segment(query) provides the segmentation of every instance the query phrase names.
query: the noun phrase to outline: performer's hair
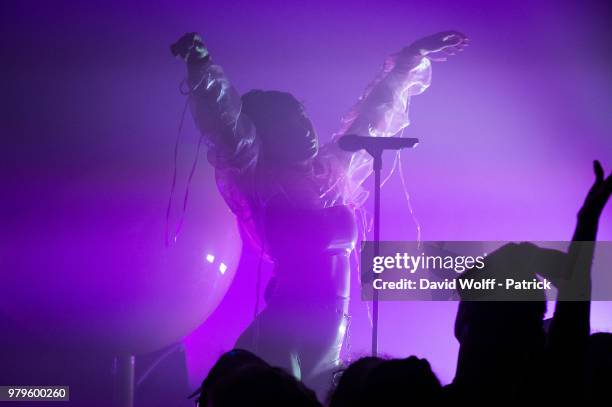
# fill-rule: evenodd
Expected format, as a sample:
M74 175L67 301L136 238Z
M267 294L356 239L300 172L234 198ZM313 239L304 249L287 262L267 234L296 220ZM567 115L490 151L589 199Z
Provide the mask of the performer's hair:
M280 116L284 114L293 114L303 111L303 105L292 94L285 92L275 91L251 90L242 96L242 112L247 115L258 129L264 129L267 127Z
M268 154L276 160L304 159L304 147L305 134L309 131L315 136L311 121L305 116L303 104L288 92L274 91L252 90L242 96L242 111L251 121L254 125L258 136L262 144L264 155Z

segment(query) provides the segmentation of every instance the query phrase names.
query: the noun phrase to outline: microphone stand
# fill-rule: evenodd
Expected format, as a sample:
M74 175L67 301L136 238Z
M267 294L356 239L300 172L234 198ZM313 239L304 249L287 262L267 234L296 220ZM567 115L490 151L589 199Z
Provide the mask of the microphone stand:
M365 149L373 158L374 186L374 199L373 252L373 257L380 255L380 219L381 205L380 201L381 187L382 157L383 145L371 146ZM378 291L374 289L372 299L372 325L371 348L372 356L376 357L378 353L379 310L379 295ZM415 142L414 147L419 142L414 138Z
M368 149L366 150L373 158L374 184L374 238L373 257L378 256L380 251L380 204L381 182L382 160L382 149ZM372 306L372 336L371 340L372 352L371 350L372 356L376 357L378 354L378 328L379 304L378 291L374 289L373 291Z
M384 150L399 150L405 148L413 148L418 144L419 140L415 138L406 139L401 137L397 138L368 137L355 135L344 135L338 141L339 146L342 150L353 152L363 149L370 154L373 159L374 184L374 226L373 257L379 256L380 250L380 203L381 183L382 161L382 154ZM379 296L378 291L373 289L372 304L372 322L371 353L375 358L378 354ZM372 277L375 276L372 269Z

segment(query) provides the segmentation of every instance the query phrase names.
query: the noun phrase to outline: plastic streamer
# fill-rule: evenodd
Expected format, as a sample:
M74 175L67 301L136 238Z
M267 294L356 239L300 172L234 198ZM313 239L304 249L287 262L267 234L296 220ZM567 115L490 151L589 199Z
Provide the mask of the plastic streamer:
M202 143L203 136L199 136L198 142L194 159L189 175L186 187L183 201L183 205L180 218L175 231L173 238L173 242L175 243L181 230L184 220L187 208L188 201L190 189L193 177L199 161L200 151Z
M408 191L406 183L402 164L401 159L401 154L399 150L397 153L398 160L399 174L404 194L412 220L415 225L417 233L417 248L421 248L422 238L422 232L421 225L418 219L415 214L411 201L410 195Z
M398 160L399 154L398 154L400 150L397 150L396 154L394 156L393 164L391 169L387 176L382 180L381 185L381 189L391 177L396 169L398 164Z
M265 240L262 240L261 250L258 263L256 276L255 299L254 311L253 315L254 325L254 332L252 340L253 341L252 346L256 353L260 352L259 351L260 323L260 319L257 318L259 312L261 289L262 270L263 262L265 254Z
M191 94L197 90L204 81L207 75L203 75L199 82L193 88L189 88L185 79L180 82L179 87L179 92L183 95L187 96L184 107L181 114L175 144L173 158L173 173L170 193L166 211L165 234L165 244L167 248L172 244L176 243L183 224L186 211L191 184L198 163L203 136L199 136L195 157L189 175L185 191L182 210L179 221L170 242L169 234L170 224L170 218L177 178L178 168L178 162L179 148L182 137L182 132L187 109L189 105L189 98ZM187 90L183 89L187 85Z
M182 136L182 130L187 109L188 108L189 100L187 99L184 106L179 123L176 140L175 143L173 159L173 174L170 193L166 212L165 233L165 243L166 247L170 247L169 235L169 231L170 215L174 196L174 192L176 187L178 159L178 155L179 147ZM173 243L176 242L177 237L175 233L172 239Z
M360 223L360 236L363 243L367 238L367 233L370 229L367 219L367 212L361 207L356 208L356 213L359 217ZM361 285L361 262L360 264L361 256L361 246L357 244L353 252L356 267L357 277L360 287ZM368 315L368 320L371 328L373 323L372 320L372 314L371 309L368 302L366 303L366 307Z
M412 220L415 225L417 234L416 240L417 242L417 248L421 247L422 232L421 225L418 219L415 214L411 201L410 194L409 194L403 168L401 157L401 150L397 150L396 154L396 158L399 176L402 188L409 212ZM399 136L400 138L403 137L404 132L405 128L403 128ZM395 168L395 163L392 171L392 173ZM390 173L389 177L392 175Z

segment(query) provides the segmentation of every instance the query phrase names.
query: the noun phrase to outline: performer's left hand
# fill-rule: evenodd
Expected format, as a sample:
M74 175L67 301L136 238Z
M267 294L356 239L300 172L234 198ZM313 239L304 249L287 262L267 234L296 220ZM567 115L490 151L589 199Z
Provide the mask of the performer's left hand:
M417 53L433 61L446 61L448 56L452 56L461 51L467 46L468 46L469 40L464 34L457 31L444 31L419 39L403 50L403 52Z

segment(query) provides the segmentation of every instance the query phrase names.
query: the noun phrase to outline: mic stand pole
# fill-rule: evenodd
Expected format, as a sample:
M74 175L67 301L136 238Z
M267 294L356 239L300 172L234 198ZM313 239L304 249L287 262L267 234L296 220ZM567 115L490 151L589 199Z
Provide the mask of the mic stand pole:
M135 378L135 356L126 354L115 356L113 367L113 407L134 407Z
M375 257L379 255L380 249L380 204L381 182L382 158L382 149L367 149L368 153L373 157L374 185L374 227L373 256ZM372 336L371 340L372 350L372 356L376 357L378 354L378 331L379 303L378 292L375 288L373 291L372 304ZM375 278L373 274L371 278Z

